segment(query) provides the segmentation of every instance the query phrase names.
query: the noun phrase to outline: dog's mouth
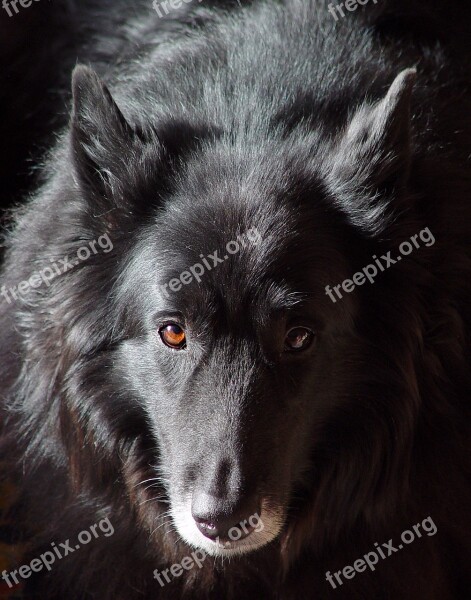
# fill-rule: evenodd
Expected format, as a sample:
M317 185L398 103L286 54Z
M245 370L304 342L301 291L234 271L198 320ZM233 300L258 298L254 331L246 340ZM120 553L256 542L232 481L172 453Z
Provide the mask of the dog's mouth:
M199 549L212 556L218 556L239 555L255 551L273 541L280 533L284 524L286 511L283 506L274 507L266 500L262 500L258 511L230 527L219 532L217 525L208 520L204 523L197 523L192 515L191 506L191 497L183 500L172 502L171 511L172 519L181 538L191 546Z

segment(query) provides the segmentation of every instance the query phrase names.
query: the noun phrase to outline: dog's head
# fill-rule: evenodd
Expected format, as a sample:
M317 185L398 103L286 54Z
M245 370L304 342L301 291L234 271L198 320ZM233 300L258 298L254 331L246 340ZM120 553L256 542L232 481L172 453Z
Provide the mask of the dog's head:
M218 123L214 127L168 121L153 130L131 102L127 119L92 70L79 67L74 75L74 108L70 139L79 203L87 202L81 218L91 228L106 227L115 246L112 254L69 276L76 277L82 312L75 322L74 350L89 331L81 367L68 375L69 415L91 432L82 438L109 450L112 430L123 464L122 471L132 497L133 485L146 475L159 487L160 498L139 508L150 530L159 526L158 501L169 502L173 521L181 538L213 555L253 550L273 540L292 519L291 508L300 500L319 507L319 515L355 512L389 480L388 462L398 443L406 443L413 409L379 398L376 374L389 381L391 394L404 391L400 372L387 373L388 349L377 347L377 337L390 330L386 317L381 332L357 325L365 309L361 288L333 302L325 287L340 284L370 260L375 237L392 222L407 180L409 161L409 102L414 74L403 71L380 102L361 106L342 132L286 130L265 120L236 139ZM379 317L379 290L370 307L373 319ZM90 415L90 402L100 403L95 417ZM395 275L384 274L384 280L392 287Z

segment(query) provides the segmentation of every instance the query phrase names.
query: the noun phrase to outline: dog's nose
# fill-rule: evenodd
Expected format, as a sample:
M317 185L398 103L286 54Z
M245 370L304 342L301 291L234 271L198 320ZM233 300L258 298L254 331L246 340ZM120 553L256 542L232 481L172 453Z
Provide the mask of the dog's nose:
M192 506L192 515L199 530L204 536L212 540L218 538L222 542L236 542L250 535L254 529L253 522L255 521L251 517L260 515L260 503L255 496L240 502L236 506L232 503L204 494L200 494L193 497Z

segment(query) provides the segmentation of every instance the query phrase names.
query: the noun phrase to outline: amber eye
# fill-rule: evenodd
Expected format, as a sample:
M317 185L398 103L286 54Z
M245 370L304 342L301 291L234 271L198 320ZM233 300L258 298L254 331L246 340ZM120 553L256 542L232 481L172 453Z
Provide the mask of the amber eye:
M168 323L162 327L159 331L160 336L165 345L173 349L179 350L184 348L186 344L186 336L184 330L178 325L174 323Z
M288 351L301 351L307 349L311 344L314 338L314 333L309 329L302 327L294 327L287 332L285 339L285 349Z

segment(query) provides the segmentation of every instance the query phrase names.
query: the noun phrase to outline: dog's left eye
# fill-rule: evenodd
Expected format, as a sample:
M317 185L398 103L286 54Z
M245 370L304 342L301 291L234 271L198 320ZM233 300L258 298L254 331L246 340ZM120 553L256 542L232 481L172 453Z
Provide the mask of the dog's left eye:
M184 348L186 345L186 336L185 332L178 324L174 323L169 323L160 328L159 333L162 340L164 344L173 349L179 350Z
M301 351L307 349L311 344L314 338L314 333L309 329L302 327L294 327L287 332L285 339L285 349L288 351Z

